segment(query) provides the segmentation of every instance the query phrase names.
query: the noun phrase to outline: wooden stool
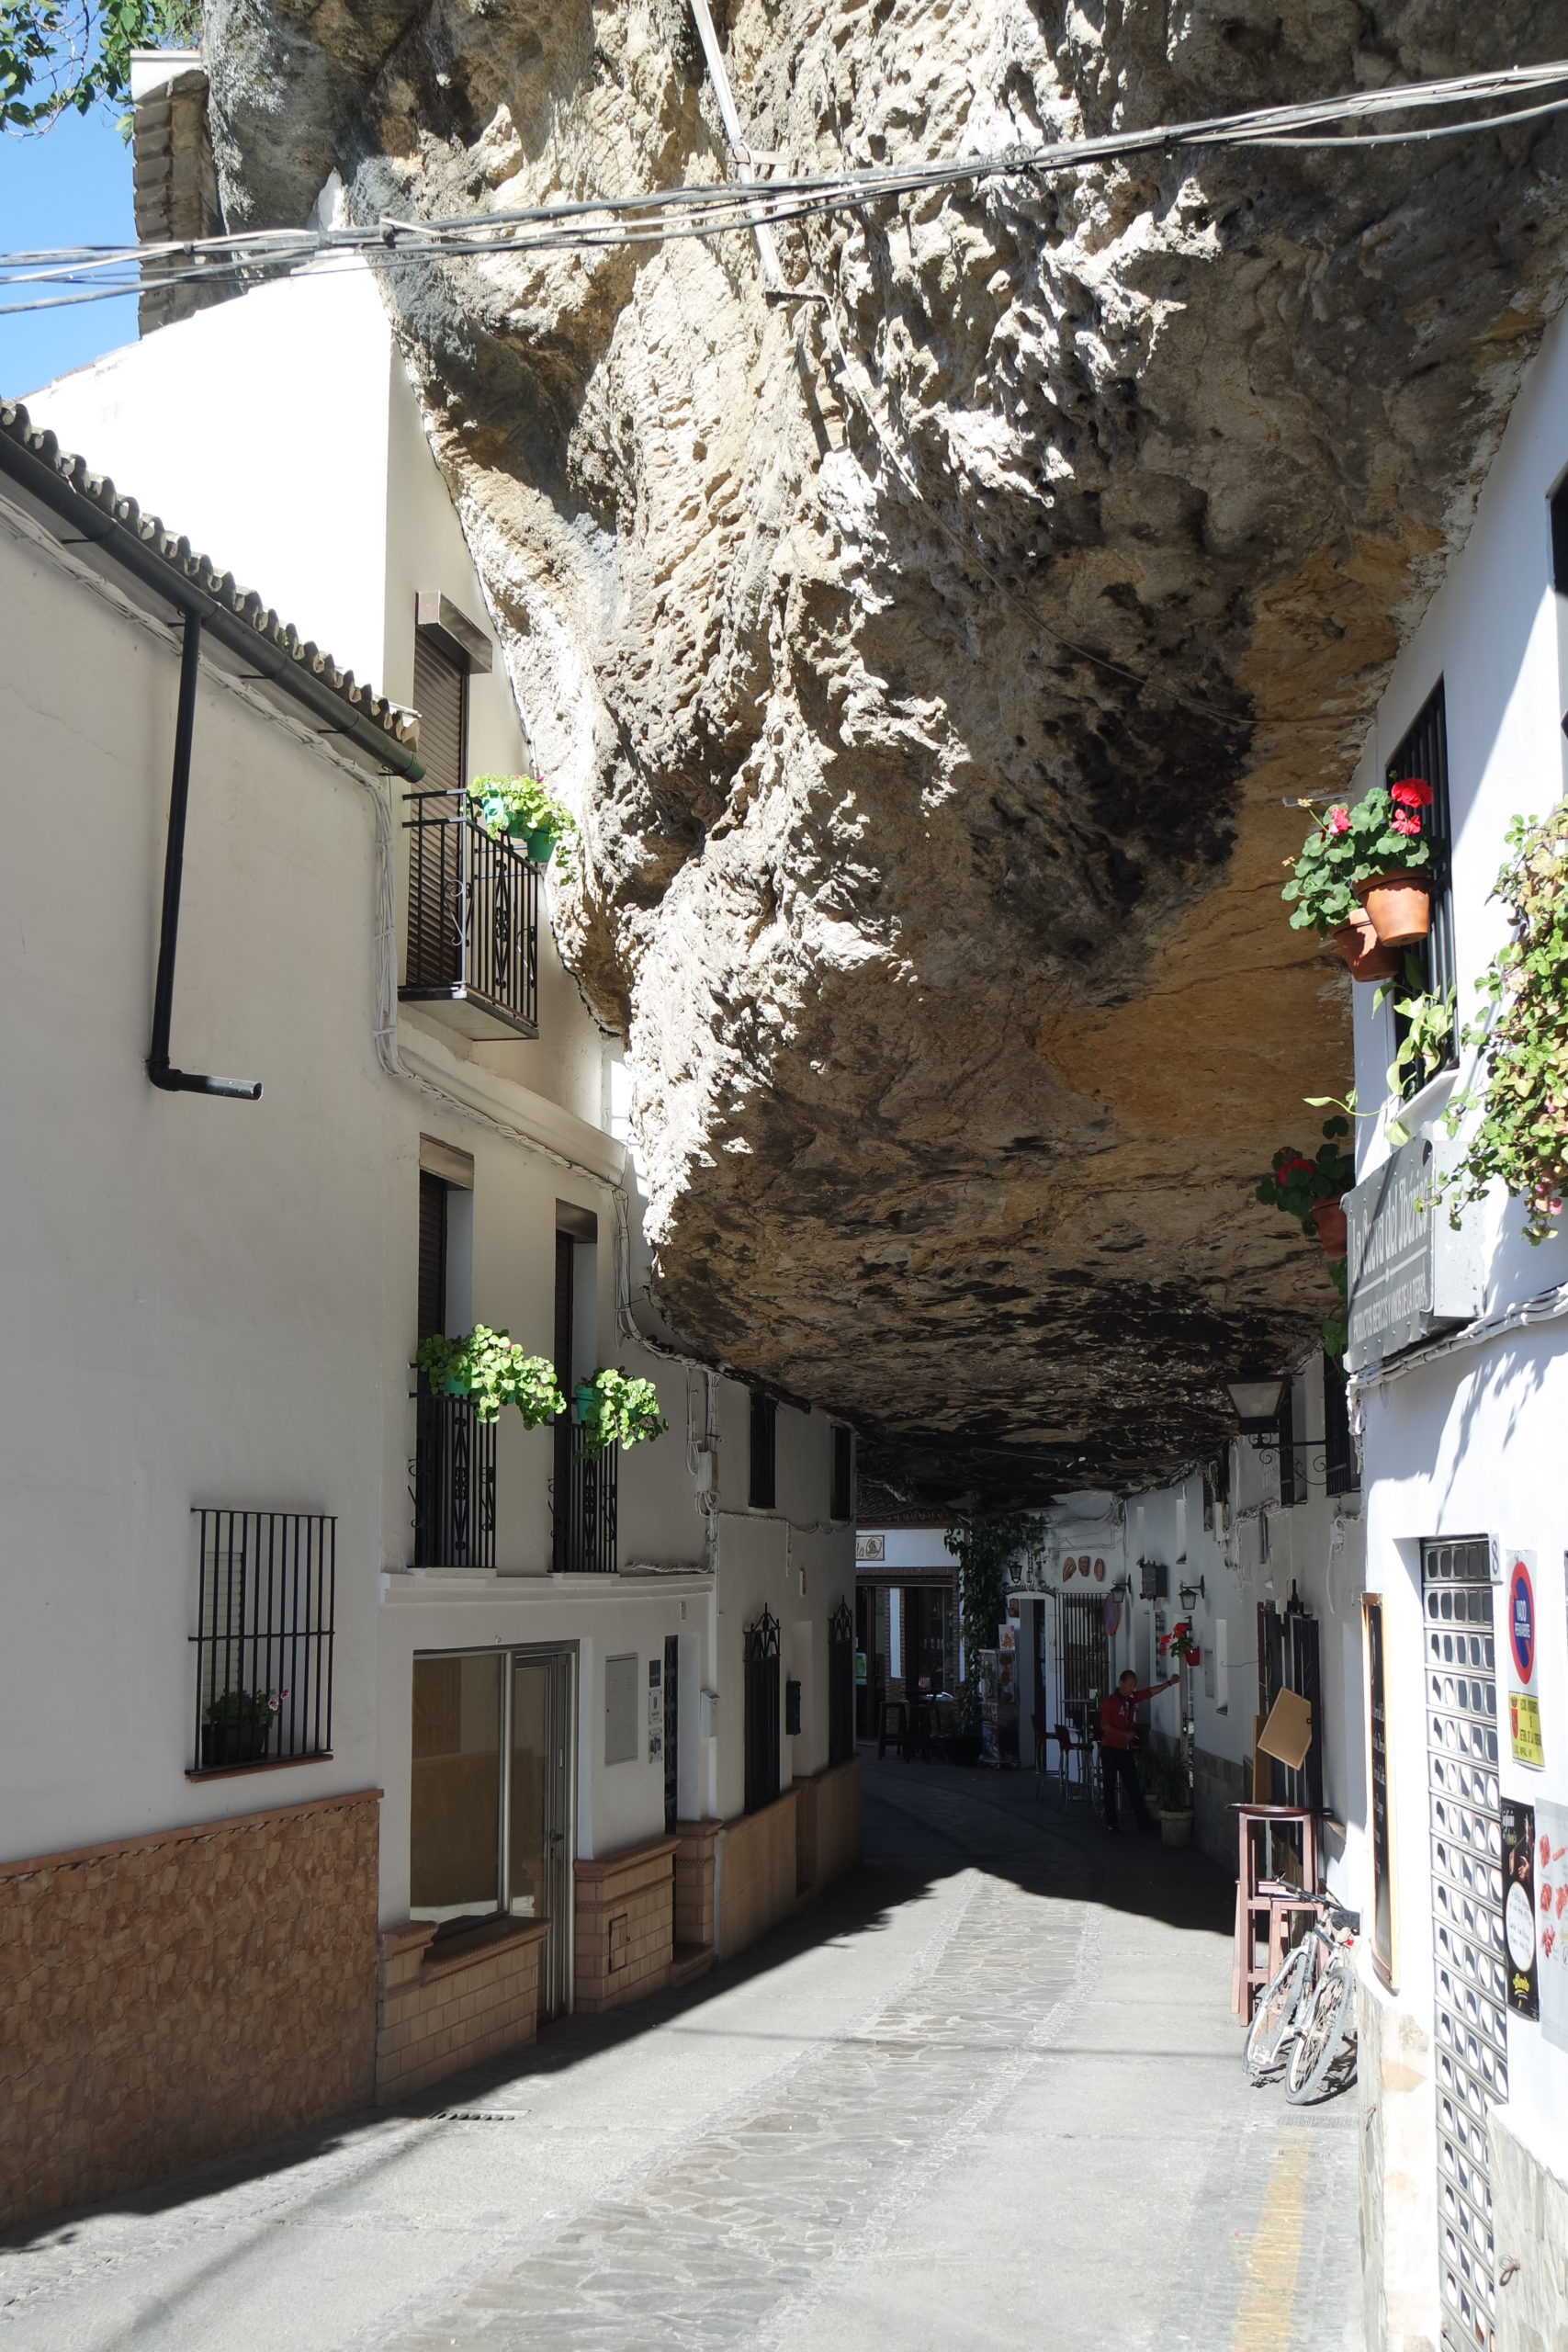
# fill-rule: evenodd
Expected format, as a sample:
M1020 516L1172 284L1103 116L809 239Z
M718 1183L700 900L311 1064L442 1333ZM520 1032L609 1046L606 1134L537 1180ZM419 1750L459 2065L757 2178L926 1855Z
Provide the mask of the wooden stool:
M908 1703L904 1701L884 1700L880 1711L877 1751L879 1758L885 1757L889 1740L895 1744L901 1759L908 1760Z
M1256 1994L1269 1981L1282 1961L1295 1914L1315 1911L1315 1905L1286 1893L1283 1864L1299 1857L1300 1884L1309 1898L1319 1889L1319 1851L1316 1817L1305 1809L1246 1804L1235 1808L1240 1820L1232 1990L1233 2011L1244 2025L1250 2020ZM1256 1958L1261 1947L1264 1965Z

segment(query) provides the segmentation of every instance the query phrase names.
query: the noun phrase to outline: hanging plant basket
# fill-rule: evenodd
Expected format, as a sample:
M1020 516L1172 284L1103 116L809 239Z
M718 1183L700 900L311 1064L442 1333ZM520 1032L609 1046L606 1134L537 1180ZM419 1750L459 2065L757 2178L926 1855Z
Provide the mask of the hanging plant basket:
M1363 908L1358 908L1350 920L1331 933L1331 942L1356 982L1373 983L1395 977L1400 969L1400 950L1381 941L1371 917Z
M1425 876L1406 871L1387 873L1356 883L1355 893L1363 904L1380 942L1386 947L1395 950L1421 943L1429 933L1431 915L1430 889Z
M1341 1199L1315 1201L1308 1212L1326 1257L1333 1260L1345 1258L1348 1249L1348 1221Z

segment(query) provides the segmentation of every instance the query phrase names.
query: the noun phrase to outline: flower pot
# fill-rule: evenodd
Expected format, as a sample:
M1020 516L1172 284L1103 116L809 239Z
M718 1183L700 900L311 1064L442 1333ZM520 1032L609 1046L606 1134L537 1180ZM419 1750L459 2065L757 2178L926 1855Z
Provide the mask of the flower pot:
M1165 1844L1170 1847L1181 1849L1190 1848L1192 1842L1194 1817L1191 1808L1178 1811L1168 1811L1161 1809L1159 1816L1162 1838Z
M1340 1199L1317 1201L1312 1204L1309 1214L1325 1254L1329 1259L1343 1259L1348 1251L1348 1228L1347 1216Z
M1341 956L1355 981L1371 983L1396 977L1401 966L1400 950L1381 941L1370 916L1363 910L1331 934L1331 944Z
M211 1724L201 1727L201 1760L203 1769L216 1769L255 1762L264 1758L270 1736L270 1726Z
M531 859L541 865L549 864L556 842L556 834L553 826L546 825L526 830L527 851Z
M1417 944L1427 936L1430 926L1430 888L1427 877L1407 872L1394 872L1355 885L1355 894L1363 903L1380 941L1387 947L1399 948Z
M572 1392L572 1401L576 1418L580 1424L589 1425L597 1420L598 1414L598 1391L592 1383L584 1383L577 1385Z
M453 1374L448 1376L442 1382L442 1393L447 1396L459 1398L468 1396L470 1393L468 1380L461 1375Z

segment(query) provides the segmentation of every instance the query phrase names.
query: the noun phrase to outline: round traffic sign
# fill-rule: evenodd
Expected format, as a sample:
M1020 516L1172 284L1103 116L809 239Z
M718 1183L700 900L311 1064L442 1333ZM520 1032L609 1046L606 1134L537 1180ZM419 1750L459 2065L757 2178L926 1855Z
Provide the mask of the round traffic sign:
M1528 1686L1532 1679L1536 1651L1533 1589L1529 1569L1524 1560L1516 1557L1510 1567L1507 1589L1508 1635L1513 1659L1520 1684Z

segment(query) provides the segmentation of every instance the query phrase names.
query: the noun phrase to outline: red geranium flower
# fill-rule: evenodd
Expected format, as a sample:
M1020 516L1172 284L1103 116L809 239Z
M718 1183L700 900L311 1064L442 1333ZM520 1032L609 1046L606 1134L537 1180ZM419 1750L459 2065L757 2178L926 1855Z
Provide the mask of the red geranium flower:
M1328 810L1325 822L1327 831L1333 836L1340 836L1348 832L1350 827L1350 818L1348 808L1344 805L1337 805Z
M1393 830L1405 837L1416 837L1421 833L1421 819L1413 809L1398 809L1393 814L1391 821Z
M1416 809L1432 806L1434 796L1431 786L1422 779L1409 778L1394 783L1391 788L1391 799L1404 808Z

